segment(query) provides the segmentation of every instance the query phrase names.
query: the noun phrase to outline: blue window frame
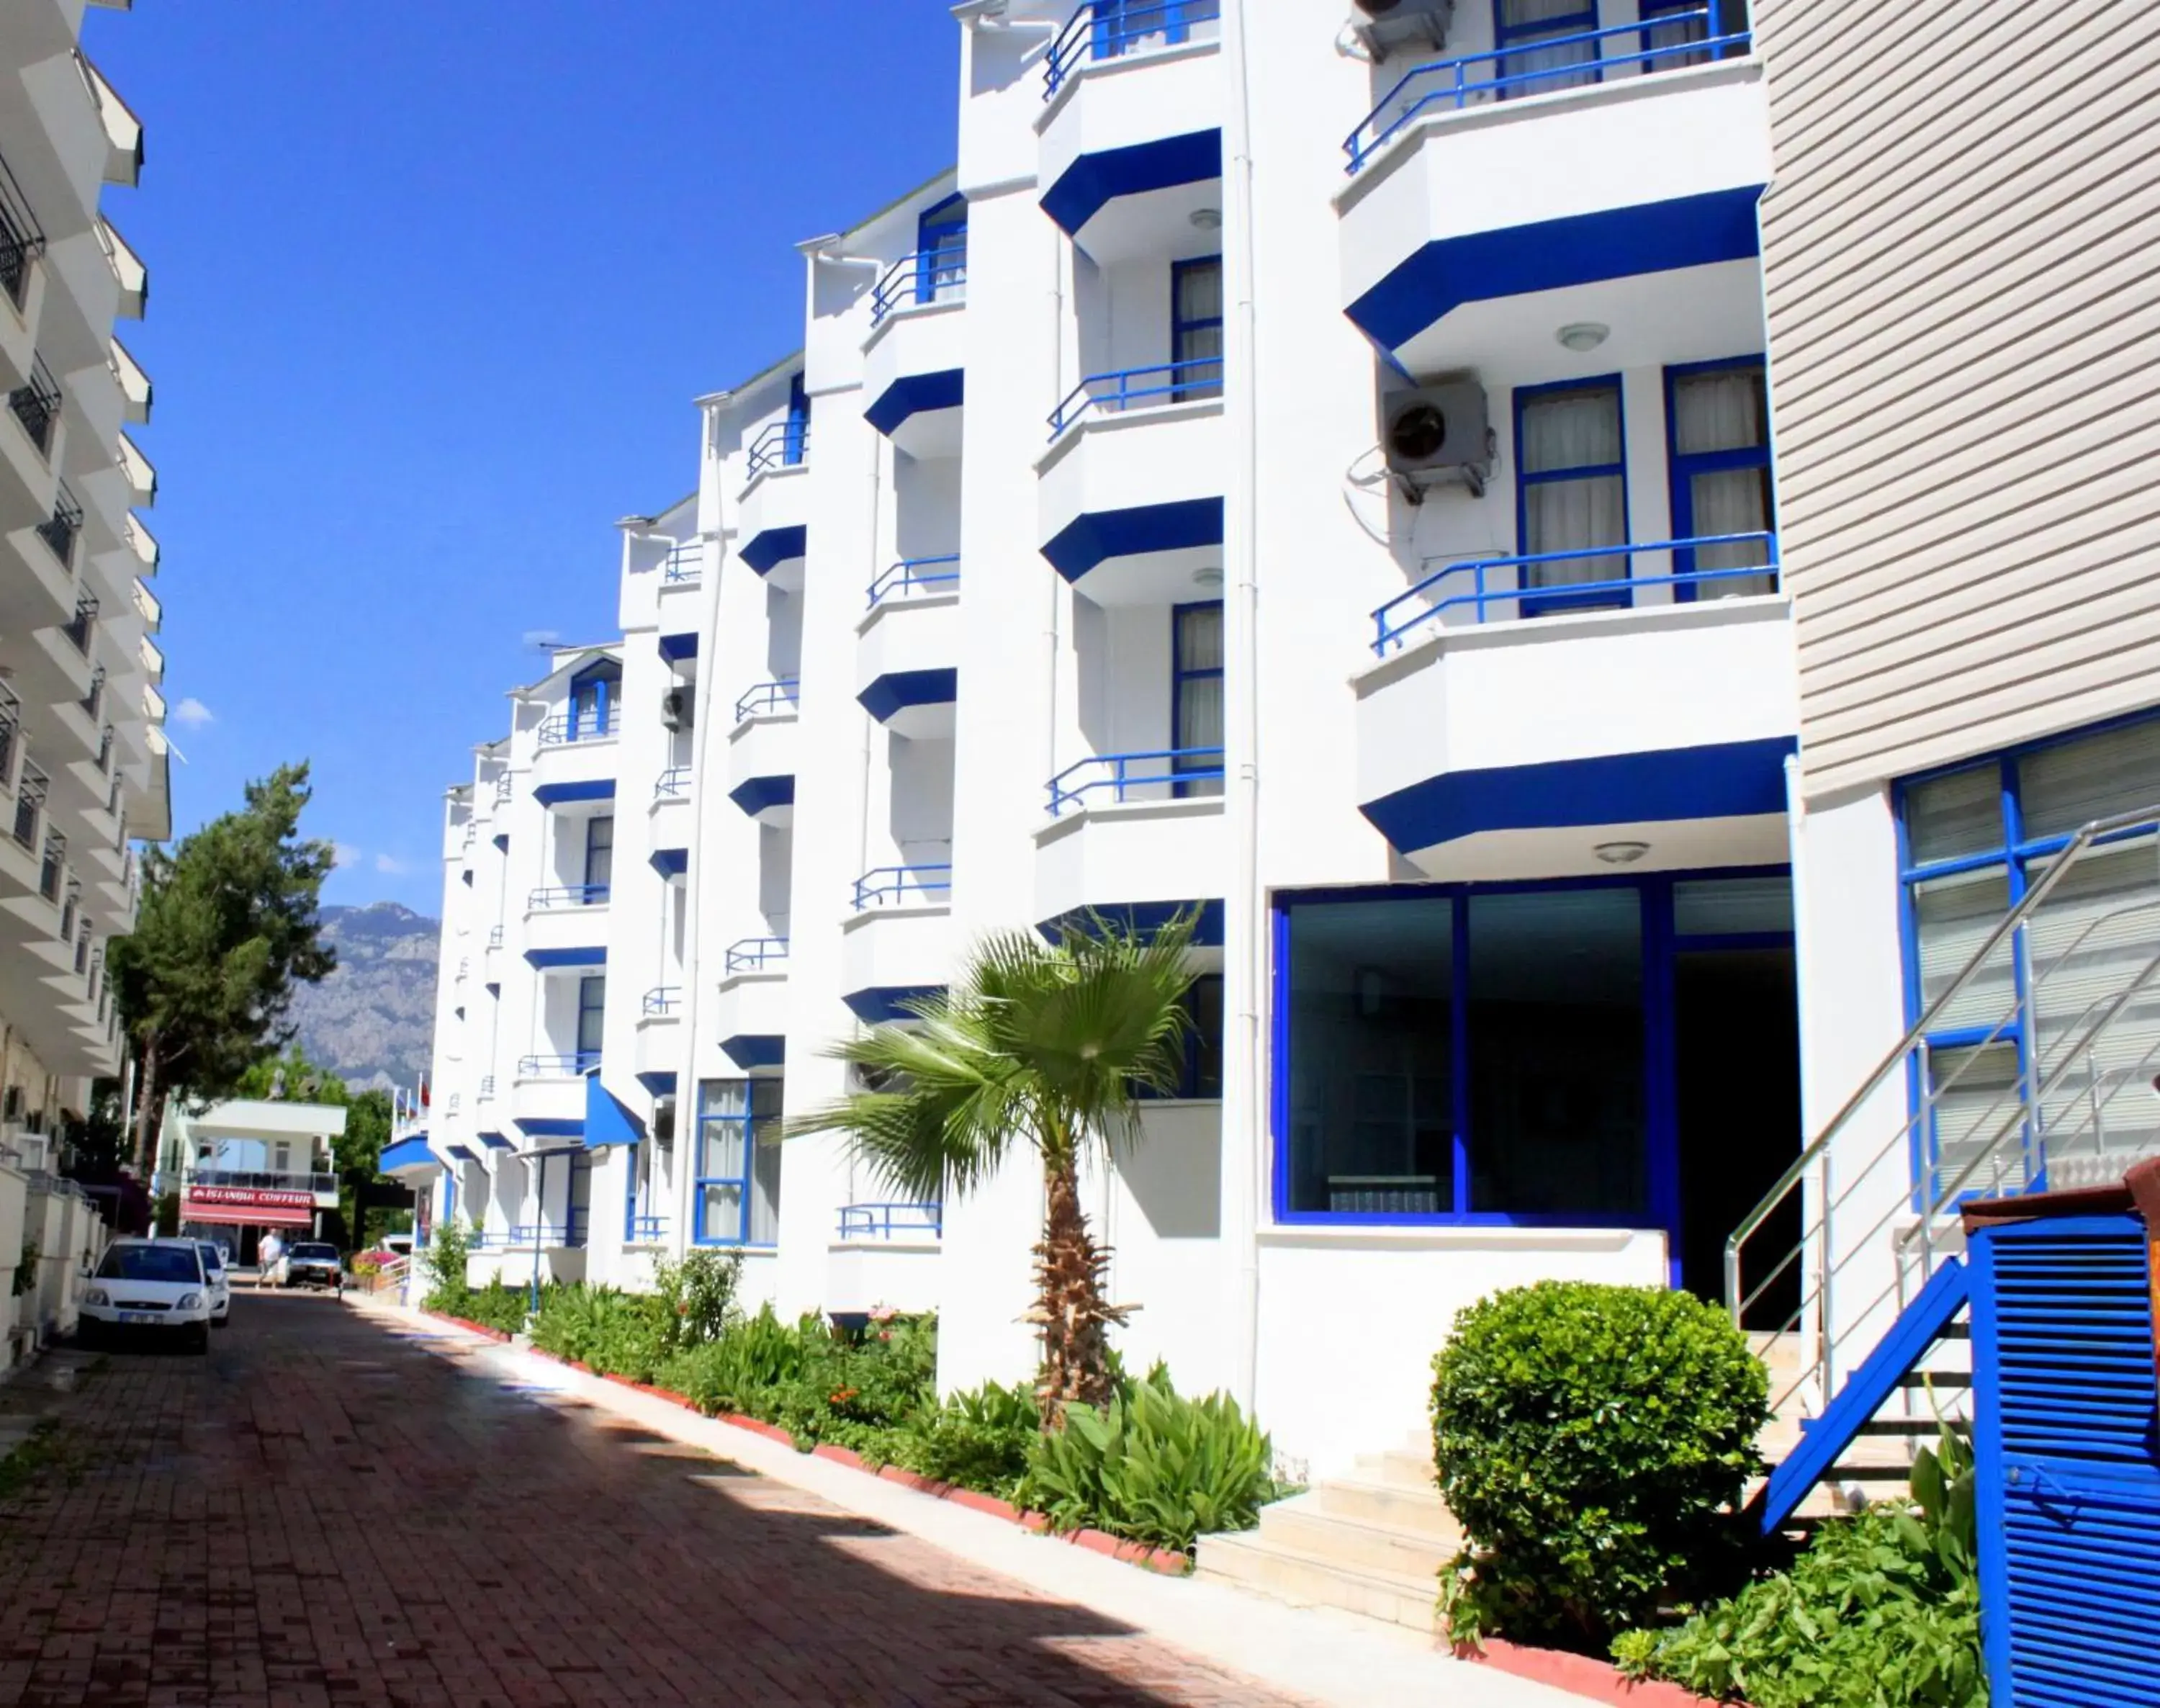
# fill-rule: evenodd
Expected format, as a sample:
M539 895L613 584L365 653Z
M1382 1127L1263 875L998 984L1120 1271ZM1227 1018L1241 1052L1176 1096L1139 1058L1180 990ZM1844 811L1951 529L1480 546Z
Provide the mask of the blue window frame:
M693 1195L693 1243L769 1247L776 1244L781 1177L780 1130L783 1111L782 1081L776 1077L700 1082Z
M1220 0L1094 0L1090 39L1092 58L1103 59L1119 57L1155 39L1166 45L1179 44L1190 38L1192 23L1215 17Z
M2090 853L1933 1023L1908 1072L1914 1120L1909 1145L1917 1207L1950 1194L2045 1188L2052 1158L2160 1149L2160 1108L2151 1095L2152 1061L2160 1059L2160 1002L2134 994L2085 1044L2090 1023L2129 982L2142 958L2155 907L2154 836L2140 832ZM2160 719L2148 714L2045 740L1900 781L1895 788L1908 1020L1916 1022L2085 822L2160 802Z
M1768 393L1763 358L1758 355L1723 361L1669 366L1664 371L1668 453L1673 539L1774 532L1775 520ZM1686 549L1673 553L1673 574L1734 570L1769 563L1768 541ZM1675 598L1687 601L1775 591L1774 573L1675 585Z
M1174 262L1171 270L1171 361L1174 365L1172 402L1217 397L1222 394L1223 340L1223 262L1218 255Z
M587 901L596 903L607 900L611 886L611 868L615 820L611 815L600 815L586 820L583 882L587 889Z
M458 1180L454 1165L445 1172L443 1215L443 1224L447 1227L454 1225L457 1209L458 1194Z
M810 417L810 403L802 372L791 376L781 459L783 466L799 466L804 459Z
M1630 539L1625 448L1625 417L1620 376L1611 376L1516 389L1514 397L1519 553L1526 557L1627 544ZM1632 600L1627 587L1629 558L1617 554L1523 565L1519 608L1523 615L1628 605ZM1567 587L1597 583L1597 590L1569 594Z
M588 1062L596 1065L601 1054L604 1030L606 982L605 974L589 974L580 978L579 984L576 1052L582 1064Z
M1596 0L1493 0L1494 43L1502 54L1497 75L1502 79L1529 77L1534 80L1499 90L1498 98L1542 94L1599 80L1600 45L1596 40L1578 42L1562 46L1538 48L1539 42L1596 31L1599 27ZM1583 67L1571 73L1565 67Z
M918 219L916 298L918 302L933 301L942 289L963 282L966 270L968 210L965 197L956 193L925 210Z
M589 739L610 734L615 724L616 703L620 697L620 667L612 660L605 660L587 667L572 677L568 731L569 740Z
M1667 50L1706 39L1712 33L1711 23L1718 23L1717 34L1725 33L1718 0L1639 0L1638 16L1644 27L1639 34L1636 50L1647 53ZM1693 53L1673 53L1643 64L1639 69L1647 74L1706 62L1713 56L1711 49ZM1709 18L1700 15L1706 10L1713 15Z
M1179 756L1172 759L1173 773L1203 772L1213 775L1174 781L1173 792L1179 797L1221 795L1223 791L1223 607L1221 600L1178 605L1172 608L1172 678L1171 746Z

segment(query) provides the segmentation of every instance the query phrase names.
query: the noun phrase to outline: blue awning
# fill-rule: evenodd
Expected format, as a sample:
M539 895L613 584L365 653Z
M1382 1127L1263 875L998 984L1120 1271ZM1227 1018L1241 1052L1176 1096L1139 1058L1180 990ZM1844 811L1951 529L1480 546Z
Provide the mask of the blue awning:
M599 1150L618 1145L636 1145L643 1135L644 1124L637 1115L607 1089L596 1074L588 1077L586 1112L583 1136L587 1150Z
M459 1144L451 1144L445 1147L447 1155L459 1161L470 1164L477 1163L480 1158L470 1147Z
M386 1148L381 1154L378 1165L380 1171L388 1173L408 1168L439 1168L441 1164L430 1148L425 1133L417 1133Z
M515 1148L511 1141L501 1131L482 1131L476 1135L489 1148L507 1150Z

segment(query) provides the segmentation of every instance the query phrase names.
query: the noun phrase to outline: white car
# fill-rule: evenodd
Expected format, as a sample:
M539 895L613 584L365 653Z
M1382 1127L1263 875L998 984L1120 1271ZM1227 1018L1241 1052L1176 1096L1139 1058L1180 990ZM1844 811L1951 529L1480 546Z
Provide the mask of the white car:
M95 1346L138 1332L198 1353L207 1352L212 1318L211 1286L195 1241L124 1238L113 1241L93 1274L80 1300L77 1334L79 1344Z
M226 1326L229 1321L231 1294L230 1273L221 1244L214 1242L196 1241L211 1294L211 1322L214 1326Z

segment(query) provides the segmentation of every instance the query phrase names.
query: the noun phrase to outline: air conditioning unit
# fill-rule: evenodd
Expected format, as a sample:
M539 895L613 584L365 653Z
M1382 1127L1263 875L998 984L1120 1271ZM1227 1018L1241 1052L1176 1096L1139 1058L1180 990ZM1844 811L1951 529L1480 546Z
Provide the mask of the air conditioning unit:
M1382 447L1389 470L1411 503L1421 502L1425 492L1437 485L1460 481L1474 495L1482 495L1491 471L1493 448L1485 394L1475 379L1456 376L1387 394L1383 399Z
M849 1065L846 1088L849 1094L875 1093L893 1089L901 1077L896 1071L857 1062Z
M671 731L679 731L691 727L693 719L694 691L688 687L678 687L667 691L663 695L661 718L662 726Z
M1381 60L1404 48L1437 50L1444 47L1452 13L1452 0L1353 0L1358 12L1350 26L1374 60Z

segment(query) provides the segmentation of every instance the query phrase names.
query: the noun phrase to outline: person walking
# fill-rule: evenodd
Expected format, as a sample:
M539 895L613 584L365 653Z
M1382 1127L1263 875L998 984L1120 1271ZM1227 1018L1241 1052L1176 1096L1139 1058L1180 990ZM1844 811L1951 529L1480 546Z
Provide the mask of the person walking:
M258 1290L265 1285L276 1285L278 1267L283 1257L283 1242L273 1228L266 1231L258 1243L256 1284Z

